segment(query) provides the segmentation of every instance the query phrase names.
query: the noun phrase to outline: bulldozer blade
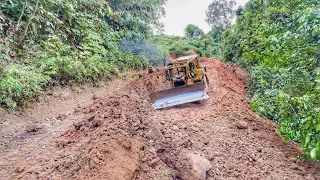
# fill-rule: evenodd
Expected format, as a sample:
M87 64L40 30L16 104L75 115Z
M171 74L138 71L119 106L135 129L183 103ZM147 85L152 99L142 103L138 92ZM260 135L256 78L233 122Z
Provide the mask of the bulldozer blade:
M209 97L206 92L206 87L205 83L197 83L197 84L169 89L163 91L159 91L151 94L148 96L151 98L152 106L156 109L160 109L164 108L192 102L208 99Z

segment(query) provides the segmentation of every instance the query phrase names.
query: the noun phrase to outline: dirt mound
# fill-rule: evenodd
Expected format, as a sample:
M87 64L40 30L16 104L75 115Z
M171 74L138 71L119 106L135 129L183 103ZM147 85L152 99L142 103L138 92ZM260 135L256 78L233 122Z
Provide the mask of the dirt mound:
M245 99L246 89L244 82L246 74L241 68L228 66L215 59L210 58L200 60L207 66L210 83L208 92L210 99L204 101L200 104L186 104L163 110L155 111L148 101L148 93L167 88L166 82L161 73L157 71L150 75L145 75L120 89L109 94L104 98L100 98L77 114L82 120L72 125L69 130L56 137L55 147L45 154L37 155L32 162L24 166L20 166L11 173L13 178L32 179L187 179L317 179L320 175L319 166L296 158L301 152L299 147L291 143L285 143L277 132L277 128L275 124L261 118L252 111L249 104ZM65 121L76 115L70 115Z
M127 85L122 89L109 94L107 97L96 100L95 103L83 109L82 121L75 123L71 129L63 133L56 140L55 145L58 151L49 152L43 156L36 162L30 165L20 167L13 173L15 178L30 179L48 178L53 179L66 179L70 178L81 179L133 179L139 169L141 163L148 161L147 166L147 170L149 167L149 163L153 164L158 163L153 159L146 159L146 147L140 137L145 137L150 128L149 119L149 115L153 110L147 100L147 95L151 92L165 88L162 77L160 72L156 72L151 76L143 76L139 79ZM152 176L152 174L146 173L146 177ZM158 84L163 84L163 86L159 86Z
M15 172L19 174L14 178L21 179L118 179L123 180L128 179L132 179L138 167L141 155L141 150L142 144L139 140L127 138L122 134L108 129L110 128L103 124L104 127L100 128L93 133L87 132L84 130L67 132L64 137L59 139L56 143L56 151L50 153L39 162L29 166L23 166L20 170L16 169ZM91 126L85 128L92 128Z

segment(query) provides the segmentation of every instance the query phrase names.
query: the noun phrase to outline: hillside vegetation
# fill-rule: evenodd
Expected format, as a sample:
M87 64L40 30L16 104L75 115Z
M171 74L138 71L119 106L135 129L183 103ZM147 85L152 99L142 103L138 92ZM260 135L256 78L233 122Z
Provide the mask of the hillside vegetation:
M201 39L198 39L199 36L197 34L195 37L191 37L185 36L187 37L174 36L162 35L154 36L152 39L155 43L160 44L163 50L166 54L170 54L176 56L182 55L186 55L187 51L192 49L196 51L200 56L205 57L214 57L221 58L226 55L223 53L227 52L223 50L221 44L222 35L223 31L221 30L213 30L208 33L207 34L202 36Z
M165 1L161 0L145 1L115 1L79 0L75 1L63 0L56 1L48 0L4 0L0 5L0 104L10 109L14 109L18 106L25 107L39 95L45 89L56 84L84 83L89 82L95 84L102 79L111 79L124 69L133 68L145 68L149 63L147 57L128 51L119 48L119 40L124 38L139 39L147 39L152 33L150 26L157 27L162 25L157 21L164 13L162 6Z
M245 66L250 73L249 93L249 97L252 103L252 108L264 117L274 121L280 125L280 131L284 138L292 140L299 143L305 150L309 157L320 160L320 61L319 57L320 53L320 0L269 0L265 1L255 0L250 0L243 9L238 9L238 13L237 23L225 31L230 42L235 42L228 45L227 51L232 52L226 60L230 60Z

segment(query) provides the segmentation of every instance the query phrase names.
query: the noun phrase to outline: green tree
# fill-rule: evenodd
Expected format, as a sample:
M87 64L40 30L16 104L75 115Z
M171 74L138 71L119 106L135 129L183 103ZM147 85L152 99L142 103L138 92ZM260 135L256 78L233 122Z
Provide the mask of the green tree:
M234 6L235 8L236 4L235 0L214 0L209 6L207 11L206 12L206 17L207 15L206 21L211 27L216 28L220 28L225 29L231 25L232 21L235 16L235 11Z
M193 38L199 40L203 38L205 34L204 33L199 27L192 24L191 24L187 25L187 26L185 30L185 36L191 38Z
M236 13L237 17L242 16L240 15L244 15L243 14L244 9L241 5L237 7L239 8L236 10Z
M115 11L122 19L117 21L121 21L117 25L128 30L135 31L139 31L143 33L151 33L151 27L155 27L158 30L163 31L163 25L160 21L161 17L165 16L165 10L163 6L167 0L138 0L140 1L134 0L108 0L109 4L113 7Z
M220 28L212 28L208 33L207 35L211 36L216 42L219 42L221 38L221 36L224 32L224 29Z

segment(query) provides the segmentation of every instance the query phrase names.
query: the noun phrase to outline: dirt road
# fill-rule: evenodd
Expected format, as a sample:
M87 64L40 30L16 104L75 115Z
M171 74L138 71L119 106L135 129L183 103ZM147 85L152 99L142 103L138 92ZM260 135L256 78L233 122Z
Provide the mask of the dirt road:
M253 112L245 98L246 90L244 83L246 73L240 68L229 67L215 59L203 59L202 62L207 66L210 83L209 93L210 99L198 104L188 104L164 110L156 111L151 108L147 95L154 91L166 88L166 84L160 72L144 76L117 89L109 93L103 98L98 99L91 105L51 121L45 120L27 131L11 133L10 143L2 138L10 131L2 130L0 176L4 179L115 179L121 180L134 179L157 179L161 180L170 179L183 179L187 180L202 179L285 179L295 180L306 179L320 179L320 165L302 160L297 157L302 154L300 148L292 143L285 143L279 135L275 124L263 119Z

